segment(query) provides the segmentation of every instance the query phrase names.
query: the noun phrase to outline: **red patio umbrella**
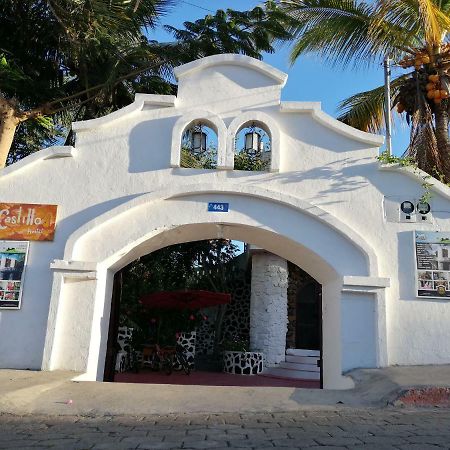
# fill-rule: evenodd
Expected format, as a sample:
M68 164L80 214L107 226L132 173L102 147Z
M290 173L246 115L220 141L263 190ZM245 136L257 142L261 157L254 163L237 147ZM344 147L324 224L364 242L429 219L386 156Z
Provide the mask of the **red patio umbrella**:
M147 294L140 298L139 301L143 306L149 309L198 309L230 303L231 299L231 294L200 290L186 290L182 291L165 291Z

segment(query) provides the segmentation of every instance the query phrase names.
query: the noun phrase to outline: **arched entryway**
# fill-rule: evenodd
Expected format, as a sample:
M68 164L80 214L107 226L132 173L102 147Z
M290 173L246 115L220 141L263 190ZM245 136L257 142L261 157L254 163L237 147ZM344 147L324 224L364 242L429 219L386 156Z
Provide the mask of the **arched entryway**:
M289 310L296 307L297 291L302 291L306 281L320 286L315 280L295 265L262 249L241 242L220 240L207 240L171 245L137 259L115 274L103 381L113 382L171 384L286 386L316 388L320 387L321 311L317 311L316 322L303 324L299 329L308 339L299 346L286 332L295 322ZM182 371L168 377L158 359L151 358L157 345L161 348L174 347L176 334L187 330L193 340L186 346L185 351L190 353L193 372L189 378ZM224 351L232 349L236 351L238 347L261 353L264 359L264 370L261 376L249 377L221 374L224 364ZM249 366L232 368L228 359L228 373L250 372ZM302 307L300 317L307 312ZM186 321L189 315L193 321Z
M352 386L351 380L342 375L343 368L352 364L352 355L343 354L342 345L345 340L340 321L356 295L369 305L367 319L373 332L358 350L361 354L369 352L372 358L367 364L386 365L385 322L378 318L384 314L384 295L382 283L377 281L377 264L374 252L356 233L319 208L295 198L282 197L277 193L256 187L202 186L149 194L133 200L92 221L74 233L67 243L64 261L55 262L53 268L55 272L49 322L43 364L43 368L77 370L85 373L84 379L102 380L103 374L114 273L138 257L171 244L196 240L222 238L244 241L265 249L303 268L322 285L323 317L323 367L325 388L347 388ZM230 206L228 213L208 213L207 204L212 201L225 202Z

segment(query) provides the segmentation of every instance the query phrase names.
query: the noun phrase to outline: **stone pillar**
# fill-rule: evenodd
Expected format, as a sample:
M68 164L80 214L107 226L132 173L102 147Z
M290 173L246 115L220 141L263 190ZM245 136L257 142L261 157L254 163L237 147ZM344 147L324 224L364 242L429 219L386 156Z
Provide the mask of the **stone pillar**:
M254 251L252 259L251 301L250 312L250 346L253 351L260 351L264 353L266 366L270 366L279 363L285 359L287 325L287 295L288 277L287 260L264 251Z

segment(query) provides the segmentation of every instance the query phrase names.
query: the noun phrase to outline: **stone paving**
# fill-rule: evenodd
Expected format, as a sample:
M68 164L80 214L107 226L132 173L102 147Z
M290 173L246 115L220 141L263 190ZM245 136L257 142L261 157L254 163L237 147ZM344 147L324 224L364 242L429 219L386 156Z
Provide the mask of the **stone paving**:
M0 415L0 448L25 450L50 448L65 449L216 449L264 449L268 448L297 449L353 449L377 450L392 449L405 450L450 449L450 410L399 410L395 409L375 410L342 409L334 411L311 411L276 413L179 415L136 417L83 417L69 416L61 417Z

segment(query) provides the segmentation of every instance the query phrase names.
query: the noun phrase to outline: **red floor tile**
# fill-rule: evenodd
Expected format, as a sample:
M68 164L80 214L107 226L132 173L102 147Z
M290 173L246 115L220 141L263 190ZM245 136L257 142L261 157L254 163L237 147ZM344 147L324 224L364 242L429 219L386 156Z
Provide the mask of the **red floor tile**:
M290 387L314 389L321 387L319 381L307 380L291 380L287 379L255 375L251 376L226 374L228 373L215 372L193 371L190 375L180 372L175 372L170 375L160 372L154 372L147 369L143 369L138 373L128 372L115 374L114 382L129 383L170 384L179 385L229 386L255 386L278 387Z

